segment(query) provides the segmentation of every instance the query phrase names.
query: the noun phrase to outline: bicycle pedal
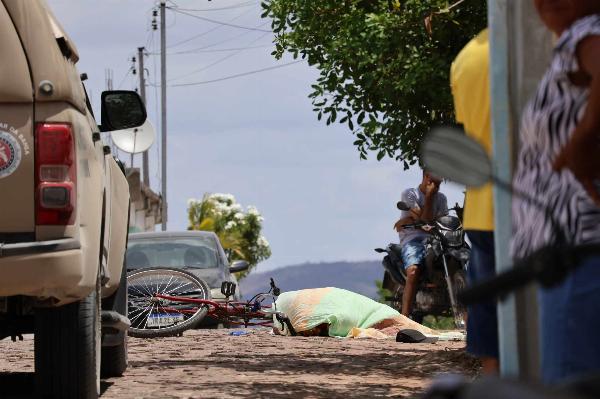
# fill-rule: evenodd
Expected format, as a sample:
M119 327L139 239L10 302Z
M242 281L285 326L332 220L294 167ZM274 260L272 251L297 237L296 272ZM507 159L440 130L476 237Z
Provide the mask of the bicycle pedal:
M236 284L232 282L224 281L223 280L221 287L221 292L226 298L230 297L234 295L236 291Z

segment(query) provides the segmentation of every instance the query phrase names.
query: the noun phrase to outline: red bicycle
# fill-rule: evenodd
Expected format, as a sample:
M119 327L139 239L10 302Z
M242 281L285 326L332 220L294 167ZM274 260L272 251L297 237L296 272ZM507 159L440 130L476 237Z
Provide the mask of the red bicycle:
M289 330L290 335L296 335L291 323L285 314L277 311L275 301L281 292L270 279L270 290L265 293L259 293L247 302L231 301L227 298L234 296L236 285L231 282L222 282L221 291L226 298L225 300L211 300L210 288L204 281L187 271L171 268L156 267L136 270L127 277L128 285L128 314L131 324L128 335L135 337L149 338L179 335L184 331L195 327L208 315L226 325L261 326L273 327L274 318L280 323L281 327ZM266 306L262 303L268 299L273 301Z

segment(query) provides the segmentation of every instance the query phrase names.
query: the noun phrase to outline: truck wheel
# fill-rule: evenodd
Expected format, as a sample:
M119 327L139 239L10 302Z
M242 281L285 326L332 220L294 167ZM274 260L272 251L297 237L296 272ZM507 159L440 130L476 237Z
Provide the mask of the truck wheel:
M117 333L122 339L119 345L102 347L101 362L101 375L103 378L116 377L121 377L126 370L128 365L127 344L127 336L126 332Z
M35 351L35 372L37 393L40 397L63 398L74 398L97 399L100 393L100 282L98 277L96 284L96 289L87 297L81 301L55 308L44 308L36 309L35 316L35 333L34 337Z
M102 346L101 361L101 375L103 378L114 377L119 377L123 375L128 365L127 342L127 331L122 331L111 337L111 341L117 341L118 343L112 346ZM127 303L128 301L127 276L125 263L122 269L121 281L117 290L111 297L104 300L103 307L104 309L116 311L127 318L128 312Z

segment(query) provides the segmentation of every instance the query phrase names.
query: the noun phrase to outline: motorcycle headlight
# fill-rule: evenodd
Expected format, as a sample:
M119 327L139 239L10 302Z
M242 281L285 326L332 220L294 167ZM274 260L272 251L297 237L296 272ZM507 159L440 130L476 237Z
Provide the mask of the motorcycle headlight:
M463 243L463 230L457 230L453 231L449 230L443 230L441 231L447 242L449 246L453 247L457 247L462 245Z

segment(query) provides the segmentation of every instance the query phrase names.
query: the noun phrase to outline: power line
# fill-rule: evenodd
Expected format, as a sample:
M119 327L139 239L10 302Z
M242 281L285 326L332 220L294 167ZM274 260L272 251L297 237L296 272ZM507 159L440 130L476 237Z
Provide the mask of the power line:
M209 34L219 29L223 28L223 25L218 25L205 31L190 37L187 39L177 42L174 44L167 46L167 48L172 48L204 36ZM253 9L249 9L239 14L233 18L228 21L228 22L232 22L251 12L252 10Z
M241 32L241 33L223 40L218 41L211 44L187 50L181 50L184 51L195 52L199 50L202 50L214 47L218 45L232 41L247 34L247 32ZM192 40L200 36L196 36L183 41L186 42ZM268 21L257 26L257 27L261 27L269 23ZM177 44L170 47L176 47L174 46L184 43L182 42L181 42ZM222 26L217 26L216 29L222 28ZM212 29L215 30L215 28Z
M241 8L250 6L256 4L256 1L245 1L247 2L239 3L237 4L224 7L217 8L203 9L196 9L182 8L178 7L178 11L179 10L194 12L205 12L214 11L227 10Z
M225 48L206 50L199 49L193 50L186 50L175 52L169 53L166 55L182 55L186 54L209 53L225 52L236 51L243 51L253 49L263 48L267 48L272 46L272 44L266 44L264 45L250 46L246 47L230 48Z
M233 57L241 52L243 50L238 50L221 58L201 68L195 70L188 73L175 78L169 79L169 81L181 79L195 74L204 71ZM252 44L258 41L271 32L266 32L261 35L253 40L247 44Z
M122 79L117 87L119 89L121 88L124 83L126 79L133 70L133 66L131 66L123 77Z
M271 30L267 30L256 28L233 24L227 22L219 21L203 17L176 9L177 8L168 7L173 11L195 18L208 22L220 25L241 29L253 31L272 32Z
M188 83L174 84L170 87L176 87L191 86L200 85L218 82L232 79L245 76L272 70L288 66L302 62L302 60L297 60L295 61L270 67L260 69L233 75L211 80L203 81Z

